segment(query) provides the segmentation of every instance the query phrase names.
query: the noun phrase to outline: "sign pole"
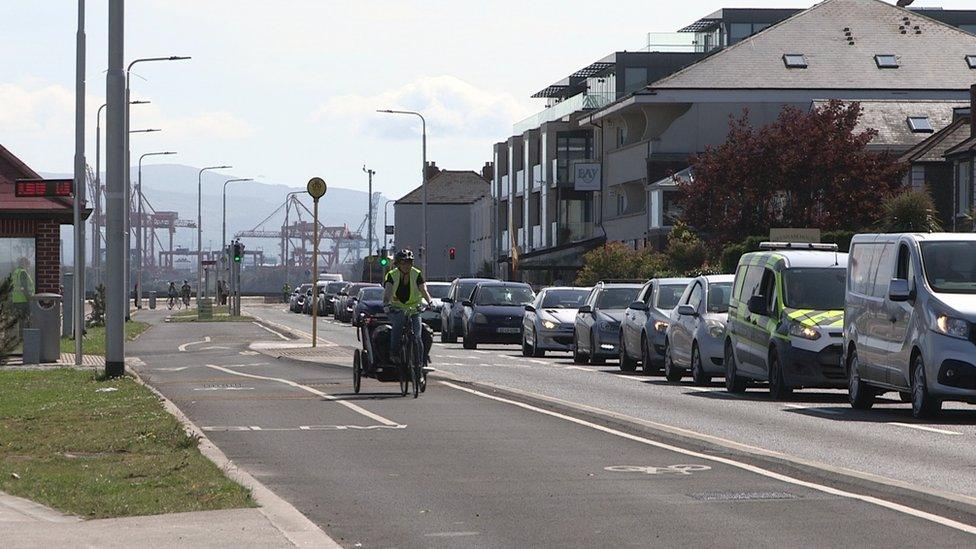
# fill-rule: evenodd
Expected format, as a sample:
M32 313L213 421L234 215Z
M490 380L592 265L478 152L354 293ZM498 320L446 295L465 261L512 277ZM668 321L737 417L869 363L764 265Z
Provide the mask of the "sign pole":
M313 199L313 246L312 269L312 290L311 294L312 300L312 347L317 347L318 290L317 288L318 276L319 232L318 210L319 204L319 199L326 194L327 186L325 182L322 178L314 177L307 183L307 191Z

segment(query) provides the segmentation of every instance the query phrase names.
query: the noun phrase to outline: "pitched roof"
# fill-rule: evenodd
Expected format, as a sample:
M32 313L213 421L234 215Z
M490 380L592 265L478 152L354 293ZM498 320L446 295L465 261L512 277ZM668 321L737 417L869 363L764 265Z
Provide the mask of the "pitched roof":
M648 86L652 89L923 89L958 90L968 89L976 77L976 72L968 66L965 56L976 55L976 36L918 13L900 8L879 0L827 0L816 5ZM783 60L783 54L804 54L808 68L787 68ZM874 55L897 55L899 68L878 69ZM850 30L850 41L845 31Z
M949 149L945 152L945 156L948 157L954 155L965 153L971 153L976 152L976 136L970 136L958 145Z
M42 214L49 213L59 217L72 214L72 200L68 198L42 197L19 198L15 196L15 180L20 179L40 179L41 176L8 150L0 144L0 215L7 214Z
M965 117L960 117L948 126L933 134L927 139L907 151L900 157L899 161L912 163L925 162L946 162L945 156L947 152L967 140L970 136L970 120Z
M906 150L931 137L933 133L913 132L908 124L908 117L927 117L936 133L953 123L954 109L967 107L969 103L949 100L897 100L856 100L862 106L862 114L855 131L859 133L872 128L879 133L867 147L874 149L880 149L898 152ZM812 107L822 107L830 102L826 100L815 100Z
M490 184L475 171L461 171L443 170L428 180L428 204L470 204L489 194ZM423 202L423 188L421 185L396 201L396 204L419 204Z

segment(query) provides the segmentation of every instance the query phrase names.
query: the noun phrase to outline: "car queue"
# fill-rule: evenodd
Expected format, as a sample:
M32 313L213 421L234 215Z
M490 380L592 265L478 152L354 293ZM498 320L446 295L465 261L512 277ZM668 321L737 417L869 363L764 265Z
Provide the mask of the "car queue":
M543 357L549 352L572 352L573 362L599 365L616 358L621 371L632 372L640 366L646 375L662 372L672 384L689 375L696 385L707 385L715 378L723 378L727 392L740 394L752 385L764 384L774 400L787 400L793 391L811 388L846 389L853 408L868 410L882 393L895 392L911 407L915 418L936 416L945 400L976 404L976 236L969 234L904 234L900 235L858 235L853 239L849 255L831 244L763 243L759 251L743 254L734 273L691 278L659 278L646 281L600 281L592 287L543 287L537 294L528 284L480 278L461 278L448 283L429 283L437 301L422 320L441 333L441 343L454 343L461 338L464 349L476 349L479 344L520 344L525 357ZM355 289L351 302L370 303L374 309L382 296L376 285L347 283L343 290ZM305 284L296 289L288 308L296 312L308 300L312 289ZM364 305L337 320L354 323L369 309Z

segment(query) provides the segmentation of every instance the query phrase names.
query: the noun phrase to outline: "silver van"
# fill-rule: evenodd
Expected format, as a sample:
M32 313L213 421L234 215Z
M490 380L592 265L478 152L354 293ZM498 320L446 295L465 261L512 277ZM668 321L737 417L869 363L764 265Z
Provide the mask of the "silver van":
M905 402L911 402L913 416L919 418L937 415L943 401L960 401L976 404L976 250L976 234L911 234L857 235L852 241L848 274L844 323L844 348L851 406L858 409L869 409L877 396L888 391L898 391Z

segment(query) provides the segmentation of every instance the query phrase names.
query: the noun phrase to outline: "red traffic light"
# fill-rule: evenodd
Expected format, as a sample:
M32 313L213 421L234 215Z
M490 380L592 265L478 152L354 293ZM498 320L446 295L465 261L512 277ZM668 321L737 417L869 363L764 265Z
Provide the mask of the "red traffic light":
M456 248L452 247L450 248L449 249L449 256L450 260L454 260L456 256Z

